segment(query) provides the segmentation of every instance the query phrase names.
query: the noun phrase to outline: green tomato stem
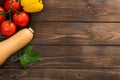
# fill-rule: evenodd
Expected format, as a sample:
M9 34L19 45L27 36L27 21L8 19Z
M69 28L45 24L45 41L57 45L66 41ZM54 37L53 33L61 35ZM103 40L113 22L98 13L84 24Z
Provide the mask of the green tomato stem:
M10 24L12 21L12 14L10 13L10 9L9 12L9 18Z
M10 5L9 16L10 24L12 21L12 17L11 19L12 13L11 15L10 10L12 10L12 0L10 0Z

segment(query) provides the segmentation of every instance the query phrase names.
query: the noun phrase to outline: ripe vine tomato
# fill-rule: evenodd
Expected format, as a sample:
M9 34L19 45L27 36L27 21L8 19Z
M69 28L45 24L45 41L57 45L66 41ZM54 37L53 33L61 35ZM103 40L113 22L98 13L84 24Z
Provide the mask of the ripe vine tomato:
M27 12L23 11L19 13L15 13L13 16L13 22L17 25L21 27L23 27L27 26L30 20L30 18Z
M19 1L18 3L19 0L12 0L11 3L12 4L10 4L10 0L6 0L4 6L4 7L6 11L10 10L11 13L15 13L16 11L20 10L21 6ZM11 5L12 5L12 9L10 9L10 5Z
M1 31L2 35L8 37L12 35L16 32L16 26L13 22L7 21L3 21L0 26Z
M4 14L4 12L5 12L3 7L0 6L0 23L4 21L6 18Z

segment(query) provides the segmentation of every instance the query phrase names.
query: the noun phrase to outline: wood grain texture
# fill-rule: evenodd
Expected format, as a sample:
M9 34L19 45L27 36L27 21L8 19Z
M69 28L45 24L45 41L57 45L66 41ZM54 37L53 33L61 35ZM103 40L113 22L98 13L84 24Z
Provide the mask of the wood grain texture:
M52 46L34 45L34 47L33 49L41 56L43 60L34 64L29 65L29 68L34 69L34 68L37 69L119 69L120 67L120 53L119 55L120 50L120 46ZM1 65L1 68L8 69L17 69L21 68L20 65L17 60L18 54L14 54L2 67Z
M120 80L120 70L118 69L104 69L106 70L102 69L29 69L25 70L17 69L0 69L0 80Z
M34 38L30 44L34 45L33 49L41 56L43 60L41 62L37 62L34 64L30 64L24 71L21 67L18 60L18 56L22 53L20 51L10 57L4 65L0 66L0 80L120 80L120 27L120 23L119 25L120 19L120 0L43 0L44 5L45 3L44 9L43 11L38 13L30 14L31 18L31 22L30 22L29 26L33 26L34 31L35 29L35 34ZM0 41L1 41L7 38L3 37L0 33Z
M96 21L104 22L108 21L106 22L120 22L120 11L119 7L120 1L118 0L113 0L115 1L111 0L73 0L75 1L71 0L44 0L44 5L45 3L44 10L42 12L34 14L31 14L32 18L31 17L32 21L93 21L97 22Z

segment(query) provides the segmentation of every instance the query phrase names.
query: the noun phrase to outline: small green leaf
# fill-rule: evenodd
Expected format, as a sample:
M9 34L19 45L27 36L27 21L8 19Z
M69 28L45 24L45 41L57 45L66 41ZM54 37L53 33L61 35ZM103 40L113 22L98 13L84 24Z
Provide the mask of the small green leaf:
M30 45L27 46L23 48L23 53L29 54L29 52L30 54L32 50L32 46Z
M19 57L20 63L24 68L27 67L28 63L30 62L27 56L21 56Z
M26 68L30 63L34 63L38 61L39 61L43 60L39 57L39 55L35 53L32 49L32 47L33 46L29 45L27 46L22 49L22 53L19 57L20 63L23 68Z

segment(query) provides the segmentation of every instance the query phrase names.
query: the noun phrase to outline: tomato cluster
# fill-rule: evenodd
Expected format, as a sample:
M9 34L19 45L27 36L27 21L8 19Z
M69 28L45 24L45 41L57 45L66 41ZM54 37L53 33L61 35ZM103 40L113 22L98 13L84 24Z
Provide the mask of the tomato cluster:
M23 10L20 4L19 0L5 0L4 5L5 6L0 6L0 31L2 34L2 35L7 37L11 36L15 33L16 33L18 27L22 27L22 28L27 26L30 20L30 17L28 13Z

